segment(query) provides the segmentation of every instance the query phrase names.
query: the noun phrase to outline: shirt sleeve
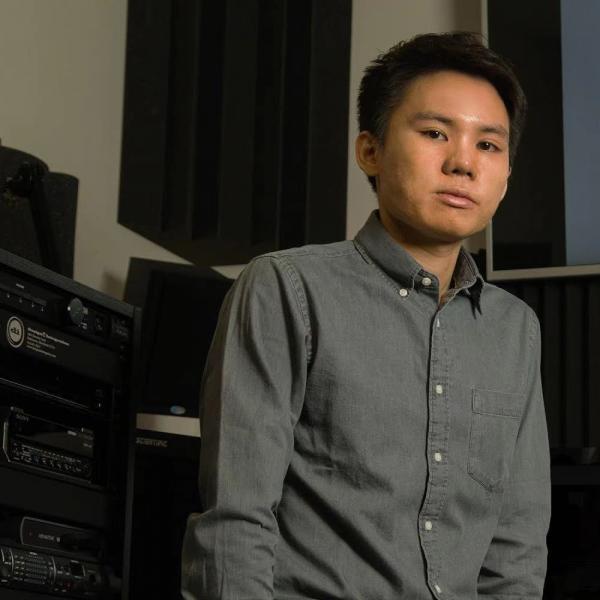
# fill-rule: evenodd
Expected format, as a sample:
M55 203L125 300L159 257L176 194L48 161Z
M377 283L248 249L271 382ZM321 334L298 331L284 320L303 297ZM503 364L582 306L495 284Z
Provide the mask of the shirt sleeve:
M547 562L546 537L550 520L550 465L547 429L540 374L540 338L539 323L532 311L530 330L531 357L524 412L517 439L509 480L505 487L501 512L496 530L480 572L478 587L479 597L500 600L542 599Z
M273 576L275 549L279 535L276 513L293 448L293 430L303 404L310 339L305 300L295 272L285 258L264 256L254 260L235 283L224 302L203 377L200 415L202 432L199 483L203 512L189 516L183 547L182 593L185 600L260 600L273 598Z

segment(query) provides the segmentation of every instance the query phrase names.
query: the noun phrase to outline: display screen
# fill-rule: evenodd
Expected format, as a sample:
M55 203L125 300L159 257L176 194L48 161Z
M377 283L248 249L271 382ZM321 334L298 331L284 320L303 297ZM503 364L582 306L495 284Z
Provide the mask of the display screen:
M12 413L10 420L10 427L13 435L49 449L60 449L80 456L93 457L94 445L94 436L92 431L85 429L75 430L44 420L19 413Z
M488 38L490 47L511 61L528 98L529 107L527 121L509 182L508 192L492 223L492 263L494 271L556 267L578 267L586 265L600 265L600 203L595 176L600 162L600 147L596 141L600 132L600 62L597 58L600 47L596 34L600 26L600 3L595 0L530 0L526 2L511 0L488 0Z

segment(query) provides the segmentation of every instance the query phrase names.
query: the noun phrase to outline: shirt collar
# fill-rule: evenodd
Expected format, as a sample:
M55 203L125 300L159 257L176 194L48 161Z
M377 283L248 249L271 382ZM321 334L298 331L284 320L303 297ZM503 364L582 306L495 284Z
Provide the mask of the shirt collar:
M378 210L374 210L354 239L357 247L366 260L375 263L392 278L403 286L413 289L421 285L424 279L437 280L436 276L428 272L397 242L390 235L381 223ZM483 279L474 260L469 253L461 247L454 274L454 289L456 293L464 292L471 298L473 310L481 312L480 299L483 283Z

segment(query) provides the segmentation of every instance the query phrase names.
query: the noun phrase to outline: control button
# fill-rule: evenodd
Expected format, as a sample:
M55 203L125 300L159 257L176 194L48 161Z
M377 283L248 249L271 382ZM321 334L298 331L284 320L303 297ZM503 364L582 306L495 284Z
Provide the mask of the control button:
M434 584L434 588L437 593L440 594L442 593L442 589L441 588L438 584Z
M425 525L425 529L428 531L431 531L433 527L433 525L431 521L427 520L424 525Z
M438 383L435 387L435 390L436 394L440 395L443 394L443 386L439 384Z
M73 298L69 304L67 308L68 315L71 321L75 325L80 326L84 318L85 312L85 308L82 302L79 298Z
M436 321L436 327L439 328L440 328L441 325L439 317Z
M437 451L434 455L434 458L436 462L441 462L442 460L442 454L438 452Z
M429 287L432 283L432 282L431 278L427 277L422 278L422 282L423 286Z
M96 315L94 322L94 329L96 334L101 335L105 334L106 332L106 322L104 317L100 315Z
M401 288L399 291L399 295L404 298L408 296L408 290L404 288Z

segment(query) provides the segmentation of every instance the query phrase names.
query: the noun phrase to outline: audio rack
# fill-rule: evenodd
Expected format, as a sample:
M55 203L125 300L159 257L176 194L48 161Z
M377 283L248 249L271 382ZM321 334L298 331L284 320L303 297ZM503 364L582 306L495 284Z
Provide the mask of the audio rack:
M3 599L88 598L92 600L128 600L133 474L135 412L132 400L133 357L139 338L139 310L21 258L0 250L0 595Z

